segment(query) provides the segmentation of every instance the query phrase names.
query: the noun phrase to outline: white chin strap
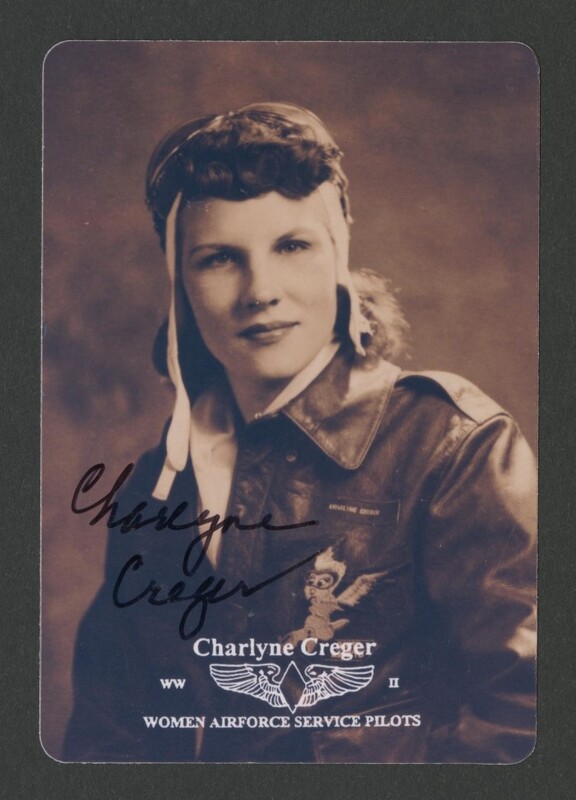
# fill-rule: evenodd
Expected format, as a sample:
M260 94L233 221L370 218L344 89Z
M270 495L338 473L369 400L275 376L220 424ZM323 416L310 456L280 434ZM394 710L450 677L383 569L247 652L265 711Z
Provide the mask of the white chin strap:
M167 436L166 446L167 454L160 476L152 494L154 498L163 501L167 499L176 475L185 468L190 450L191 411L189 398L183 381L179 362L175 296L176 264L176 224L182 196L179 192L173 204L166 221L166 259L171 291L168 330L168 370L176 391L175 405ZM349 229L340 204L339 190L332 182L324 182L317 190L323 201L327 214L328 224L335 250L337 283L347 291L350 303L349 335L357 353L364 357L365 351L361 340L363 334L370 334L370 325L361 312L359 299L348 268Z
M176 261L176 231L177 217L181 200L181 193L178 193L166 221L166 259L171 291L168 330L168 366L169 374L176 391L175 405L167 436L166 447L167 452L162 471L152 494L154 498L161 500L167 499L177 472L181 472L186 465L189 453L190 431L190 401L182 378L179 361L175 296Z

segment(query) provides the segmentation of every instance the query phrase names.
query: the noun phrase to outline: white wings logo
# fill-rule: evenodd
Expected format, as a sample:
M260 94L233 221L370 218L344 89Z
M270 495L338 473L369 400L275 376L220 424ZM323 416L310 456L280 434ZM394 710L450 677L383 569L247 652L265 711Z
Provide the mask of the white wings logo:
M293 714L297 708L314 706L321 701L333 697L359 691L371 682L374 672L374 666L351 667L327 666L316 664L309 665L302 673L292 660L282 675L280 666L272 663L260 664L210 664L210 674L218 686L225 690L249 695L268 703L273 708L288 708Z

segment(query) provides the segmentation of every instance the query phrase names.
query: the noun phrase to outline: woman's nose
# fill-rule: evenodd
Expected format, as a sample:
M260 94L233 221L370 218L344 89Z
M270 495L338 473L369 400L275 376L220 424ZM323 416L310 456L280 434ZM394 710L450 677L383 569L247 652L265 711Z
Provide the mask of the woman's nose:
M278 278L273 267L268 258L254 256L249 259L246 268L246 275L243 301L246 308L253 310L272 305L276 305L280 302L281 292L278 282Z

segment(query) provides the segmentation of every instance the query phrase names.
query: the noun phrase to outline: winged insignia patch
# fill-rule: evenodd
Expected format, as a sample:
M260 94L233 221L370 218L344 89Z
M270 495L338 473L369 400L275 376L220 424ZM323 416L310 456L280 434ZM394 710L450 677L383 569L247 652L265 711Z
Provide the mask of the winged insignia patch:
M225 690L249 695L261 700L276 708L288 708L293 714L297 708L314 706L321 701L333 697L359 691L371 682L374 672L374 666L348 667L313 664L305 668L304 675L292 660L281 676L281 666L272 663L260 664L210 664L210 674L218 686Z

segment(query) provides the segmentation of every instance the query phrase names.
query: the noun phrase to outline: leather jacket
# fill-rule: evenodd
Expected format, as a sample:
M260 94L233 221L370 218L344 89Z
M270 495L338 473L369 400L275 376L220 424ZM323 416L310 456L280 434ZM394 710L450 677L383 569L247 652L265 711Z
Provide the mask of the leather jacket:
M198 520L197 491L191 467L178 475L166 504L150 499L165 456L164 443L143 457L118 495L115 519L125 523L110 530L105 581L78 632L74 672L75 704L66 739L63 759L94 761L458 762L513 763L526 757L534 747L534 694L535 486L532 454L512 418L468 381L447 373L404 373L379 358L354 359L341 351L308 388L277 414L241 426L229 513L243 523L270 523L250 530L227 529L217 567L200 557L201 542L189 547L200 528L184 526ZM252 654L257 643L293 644L277 656ZM178 727L151 727L143 718L183 719L193 720ZM172 526L138 525L144 519L163 520L178 507ZM160 678L186 678L184 689L162 688ZM243 727L210 726L228 716ZM287 727L271 727L270 719L287 718ZM312 681L325 669L323 688ZM102 489L92 488L86 497L100 497ZM280 693L292 708L277 706Z

